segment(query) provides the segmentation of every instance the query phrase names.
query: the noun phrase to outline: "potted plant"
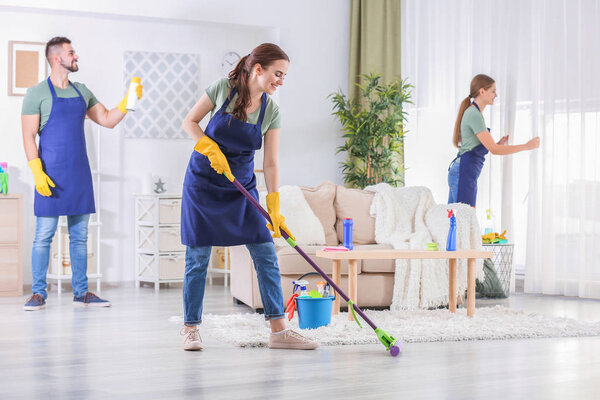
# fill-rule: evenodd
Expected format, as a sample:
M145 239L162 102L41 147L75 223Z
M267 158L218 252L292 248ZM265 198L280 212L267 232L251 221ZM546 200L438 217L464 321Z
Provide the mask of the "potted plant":
M346 161L341 162L345 183L351 186L361 188L383 182L387 183L393 186L404 186L403 141L405 132L406 114L403 108L404 104L410 103L412 85L408 84L406 80L396 80L386 83L380 83L382 76L372 73L363 75L363 84L358 84L360 95L356 98L349 98L340 91L331 94L333 105L333 113L342 124L345 141L344 145L338 147L336 154L342 152L346 152Z

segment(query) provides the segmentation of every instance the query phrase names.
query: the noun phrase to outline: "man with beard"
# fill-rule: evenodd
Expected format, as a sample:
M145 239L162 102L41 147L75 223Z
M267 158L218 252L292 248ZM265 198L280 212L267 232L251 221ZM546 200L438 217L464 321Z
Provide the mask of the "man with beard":
M85 115L103 127L112 128L122 120L127 112L127 95L117 107L109 111L99 102L91 91L82 83L71 83L68 78L69 73L78 71L78 57L68 38L55 36L46 44L46 57L51 67L50 77L28 90L22 106L22 128L25 152L34 177L36 190L34 204L34 213L36 217L36 230L32 250L32 295L24 305L24 310L34 311L44 308L47 295L46 275L48 267L50 247L60 216L64 214L67 218L69 233L69 253L72 271L73 301L75 306L109 307L111 303L88 291L87 268L87 242L89 217L95 210L92 177L86 150L84 126ZM136 93L138 100L142 95L142 88L139 84ZM39 133L39 148L36 144L36 137Z

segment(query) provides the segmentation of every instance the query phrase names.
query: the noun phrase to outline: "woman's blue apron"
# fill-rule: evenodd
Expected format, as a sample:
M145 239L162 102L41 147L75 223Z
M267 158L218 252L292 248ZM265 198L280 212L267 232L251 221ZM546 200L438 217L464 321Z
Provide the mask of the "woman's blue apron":
M488 151L482 143L471 150L464 153L460 156L459 175L457 195L457 202L468 204L474 207L476 206L477 188L477 181L483 167L485 156L488 152ZM480 111L479 107L474 101L472 104Z
M214 171L207 157L193 150L184 179L182 198L181 231L182 244L189 246L229 246L252 243L262 243L272 241L271 235L265 224L265 219L225 176ZM262 145L262 135L261 128L266 108L267 96L263 94L260 114L256 125L241 121L226 113L226 109L236 92L234 88L218 112L214 114L205 130L205 134L216 142L227 159L233 175L252 195L258 202L258 193L256 187L256 178L254 174L254 154Z
M48 77L48 83L52 96L52 106L49 118L40 135L38 152L45 172L57 187L51 188L52 196L46 198L35 191L34 208L34 214L39 217L90 214L95 212L95 207L92 178L87 154L84 127L84 121L87 110L87 103L77 88L69 82L77 92L78 97L68 98L62 98L57 96L52 83Z

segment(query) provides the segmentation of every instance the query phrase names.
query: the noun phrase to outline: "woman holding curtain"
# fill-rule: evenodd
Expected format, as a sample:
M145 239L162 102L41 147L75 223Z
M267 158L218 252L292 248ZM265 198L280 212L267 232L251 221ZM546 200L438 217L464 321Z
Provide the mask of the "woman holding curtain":
M540 137L535 137L524 144L516 145L507 145L508 135L495 142L486 126L482 113L487 105L493 105L494 101L497 96L495 81L487 75L479 74L472 79L469 94L461 103L454 129L453 140L454 145L459 149L457 157L451 163L448 170L449 198L447 203L464 203L475 207L477 194L477 180L481 172L485 159L485 155L489 152L495 155L507 155L527 150L538 148L540 144Z

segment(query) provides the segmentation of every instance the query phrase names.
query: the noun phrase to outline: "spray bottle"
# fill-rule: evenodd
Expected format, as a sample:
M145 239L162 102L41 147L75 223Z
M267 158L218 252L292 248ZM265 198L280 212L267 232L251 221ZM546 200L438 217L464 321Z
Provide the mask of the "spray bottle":
M452 209L447 209L448 213L448 218L450 218L450 226L447 241L446 251L456 251L456 219L454 213Z
M486 213L486 220L484 224L484 235L495 232L494 227L494 216L491 210L487 208Z
M136 91L138 86L141 85L141 79L138 77L133 77L130 82L130 84L128 90L126 108L129 111L135 111L138 98L137 95Z
M343 246L347 248L349 250L353 250L353 219L351 218L344 218L343 221Z
M300 296L298 297L310 297L308 293L306 288L309 283L308 281L304 280L296 280L298 281L293 281L294 287L294 293L298 288L299 286L300 290Z

